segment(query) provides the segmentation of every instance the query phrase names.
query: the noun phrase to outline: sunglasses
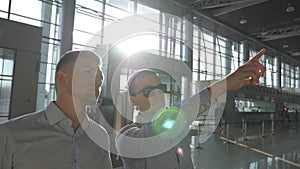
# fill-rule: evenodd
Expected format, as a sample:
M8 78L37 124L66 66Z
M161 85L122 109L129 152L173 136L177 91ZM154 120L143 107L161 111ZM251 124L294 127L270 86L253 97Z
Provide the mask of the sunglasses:
M166 84L160 84L156 86L147 86L142 89L138 92L132 95L133 96L135 96L141 93L144 93L142 94L146 97L149 97L150 94L153 90L158 89L164 92L168 91L167 90L167 88Z

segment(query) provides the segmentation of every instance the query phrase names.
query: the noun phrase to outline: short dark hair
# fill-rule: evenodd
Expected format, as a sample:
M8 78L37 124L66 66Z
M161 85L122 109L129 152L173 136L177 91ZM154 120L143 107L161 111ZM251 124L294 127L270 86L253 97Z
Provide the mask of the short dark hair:
M88 57L93 58L99 60L100 67L102 65L102 61L99 56L95 53L91 51L87 50L72 50L74 51L69 51L64 54L61 58L57 64L56 69L56 73L67 65L71 63L75 63L76 60L80 57Z
M69 51L64 54L59 61L56 66L56 69L55 74L59 71L66 67L67 65L71 63L75 63L79 57L80 58L87 57L95 60L95 62L99 62L99 65L102 66L102 61L100 57L94 52L87 50L72 50L74 51ZM55 88L57 92L57 88L56 79L55 81Z
M135 91L134 91L136 79L138 79L148 75L158 76L158 74L154 71L150 69L144 69L137 71L133 73L130 77L128 81L128 91L130 96L131 96L135 95Z

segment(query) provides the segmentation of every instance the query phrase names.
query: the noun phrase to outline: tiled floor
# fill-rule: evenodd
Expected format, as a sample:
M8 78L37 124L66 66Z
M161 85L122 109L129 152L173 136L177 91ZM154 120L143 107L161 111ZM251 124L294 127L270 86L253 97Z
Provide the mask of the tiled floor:
M298 130L300 126L300 121L298 124L294 122L289 125L287 123L277 122L275 125L275 135L271 135L271 124L265 124L265 137L261 137L261 123L256 123L248 124L247 131L247 140L243 140L241 129L241 125L229 126L229 139L226 144L226 134L219 129L206 143L200 145L201 149L192 149L192 155L196 169L293 169L300 168L300 130Z

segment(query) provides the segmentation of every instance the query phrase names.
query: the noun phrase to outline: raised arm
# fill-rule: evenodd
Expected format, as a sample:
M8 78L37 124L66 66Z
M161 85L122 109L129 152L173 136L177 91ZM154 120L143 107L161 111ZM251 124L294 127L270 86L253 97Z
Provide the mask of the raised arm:
M259 78L263 76L265 72L265 68L260 62L259 64L259 59L263 56L266 51L267 50L263 48L251 59L246 62L245 64L241 66L236 70L222 79L216 82L209 86L208 85L208 89L211 94L212 98L217 98L225 92L235 90L247 85L254 85L259 84ZM226 86L226 88L223 87Z

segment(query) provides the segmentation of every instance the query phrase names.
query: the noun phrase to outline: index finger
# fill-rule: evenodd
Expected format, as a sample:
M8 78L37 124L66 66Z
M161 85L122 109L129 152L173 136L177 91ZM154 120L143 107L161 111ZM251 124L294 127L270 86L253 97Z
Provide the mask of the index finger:
M259 59L263 56L266 51L266 49L264 48L262 49L251 59L248 61L259 61Z

